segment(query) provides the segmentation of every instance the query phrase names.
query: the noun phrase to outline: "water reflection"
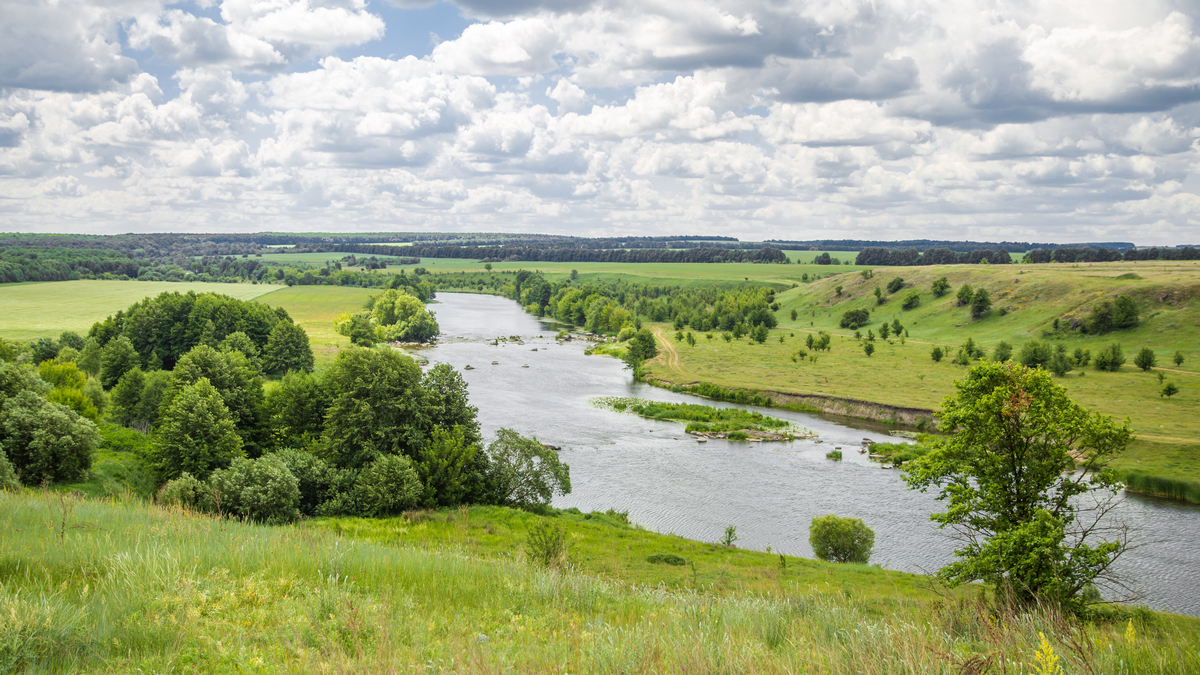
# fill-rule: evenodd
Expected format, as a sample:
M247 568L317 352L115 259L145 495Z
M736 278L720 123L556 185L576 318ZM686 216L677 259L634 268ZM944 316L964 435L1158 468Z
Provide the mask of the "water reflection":
M444 334L440 346L421 351L432 362L448 362L464 374L486 438L503 426L563 448L561 456L571 467L573 493L553 503L564 508L629 510L631 519L651 529L705 541L717 541L728 524L736 525L741 547L812 557L807 530L811 517L828 513L860 518L877 533L873 563L904 571L934 571L950 560L954 544L927 519L939 505L931 496L907 490L897 471L883 470L856 451L863 439L889 440L879 426L775 410L765 411L817 432L819 438L782 444L711 441L700 445L677 424L647 420L594 407L589 400L599 396L634 396L666 401L692 401L699 399L632 382L622 363L609 357L585 357L583 342L555 343L556 328L524 313L515 302L491 296L442 293L433 308ZM1200 508L1131 494L1118 511L1144 545L1120 560L1120 569L1144 594L1143 601L1155 608L1200 616ZM525 344L491 343L493 337L520 335ZM844 461L827 461L824 453L841 444Z

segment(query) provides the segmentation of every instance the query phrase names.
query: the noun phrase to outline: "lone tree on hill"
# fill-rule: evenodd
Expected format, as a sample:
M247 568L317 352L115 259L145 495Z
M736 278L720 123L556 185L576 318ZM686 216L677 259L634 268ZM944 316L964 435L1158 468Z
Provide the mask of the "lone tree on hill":
M978 319L986 315L992 306L990 295L986 289L981 288L976 290L970 302L972 318Z
M943 276L932 283L931 290L934 293L935 297L942 297L949 291L950 287L947 277Z
M942 528L951 528L961 545L955 552L957 560L938 571L939 578L952 585L979 580L995 585L1022 607L1046 601L1073 612L1083 609L1082 591L1098 578L1119 583L1110 572L1113 564L1128 547L1128 527L1111 524L1106 517L1116 505L1120 479L1104 465L1134 438L1128 421L1118 426L1110 418L1088 410L1073 402L1045 371L1011 363L986 362L974 367L957 386L957 394L943 402L939 426L953 436L938 443L930 453L905 465L905 478L910 488L925 491L935 486L948 509L929 517Z
M1156 357L1152 349L1144 346L1135 357L1134 363L1137 367L1146 372L1156 366Z

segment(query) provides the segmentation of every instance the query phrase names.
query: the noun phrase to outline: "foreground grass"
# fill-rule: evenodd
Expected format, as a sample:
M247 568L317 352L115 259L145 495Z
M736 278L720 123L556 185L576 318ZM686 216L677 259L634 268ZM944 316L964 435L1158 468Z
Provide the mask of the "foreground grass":
M102 280L78 280L74 281L17 283L0 285L0 337L15 339L58 338L62 332L68 330L83 334L95 323L147 297L153 297L165 292L216 292L247 301L271 292L279 287L264 284L182 283Z
M404 520L345 522L274 528L227 522L135 503L76 501L53 495L6 493L0 500L0 662L6 670L104 672L388 672L714 672L951 673L986 660L1000 672L1030 672L1045 636L1066 672L1184 673L1200 660L1200 621L1141 611L1108 623L1073 625L1045 613L1009 616L965 597L944 600L922 589L917 577L863 567L847 568L793 560L775 579L748 570L772 568L773 557L714 547L582 519L567 520L578 568L563 572L529 566L514 547L514 537L538 517L523 513L485 509ZM601 569L671 545L697 562L698 580L654 583L658 570ZM764 577L743 590L715 582L721 573L733 578Z

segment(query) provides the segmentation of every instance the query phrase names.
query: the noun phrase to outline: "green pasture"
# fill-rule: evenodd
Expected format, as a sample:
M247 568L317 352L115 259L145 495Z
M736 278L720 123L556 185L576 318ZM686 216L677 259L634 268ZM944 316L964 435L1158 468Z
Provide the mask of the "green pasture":
M98 280L0 284L0 337L15 339L57 338L63 331L69 330L85 334L91 325L149 296L156 296L164 292L214 292L245 300L256 298L279 288L269 285L209 283L197 282L158 282Z
M307 331L314 356L318 364L332 361L338 350L349 346L349 339L334 331L334 320L342 313L360 311L369 296L380 290L354 287L309 285L311 286L297 286L279 288L257 299L271 307L281 307L286 310L293 320Z
M605 514L562 514L554 519L495 507L423 513L387 520L336 520L270 528L165 509L133 499L82 500L67 492L0 492L0 653L8 670L35 672L127 673L150 672L263 673L289 672L654 673L870 673L893 672L898 661L910 673L959 672L953 664L1002 652L1012 672L1028 672L1051 651L1070 672L1183 673L1200 659L1200 620L1140 610L1119 610L1096 622L1075 625L1045 611L1013 616L976 599L977 593L939 593L927 578L865 566L829 564L740 550L636 530ZM526 534L539 525L564 528L567 565L547 569L525 557ZM679 555L685 565L651 564L646 558L655 553ZM1097 645L1074 656L1071 644Z

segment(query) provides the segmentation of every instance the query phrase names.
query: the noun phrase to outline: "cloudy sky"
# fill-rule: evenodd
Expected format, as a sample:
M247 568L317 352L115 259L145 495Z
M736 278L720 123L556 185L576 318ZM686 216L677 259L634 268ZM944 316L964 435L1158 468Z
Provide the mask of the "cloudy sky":
M0 231L510 231L579 234L725 234L750 239L839 237L1062 241L1130 240L1144 245L1200 242L1200 2L1145 0L926 1L638 0L241 0L3 0L0 4Z

